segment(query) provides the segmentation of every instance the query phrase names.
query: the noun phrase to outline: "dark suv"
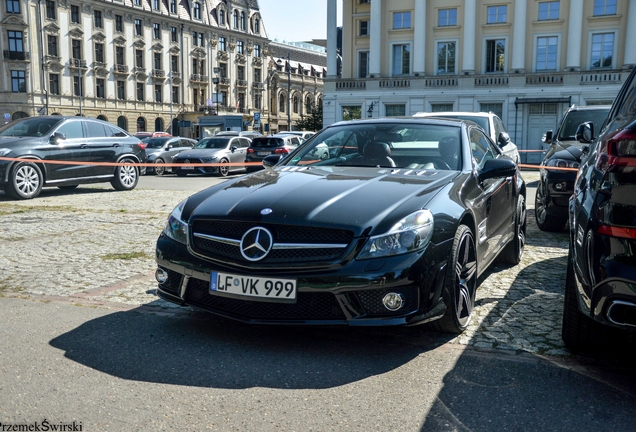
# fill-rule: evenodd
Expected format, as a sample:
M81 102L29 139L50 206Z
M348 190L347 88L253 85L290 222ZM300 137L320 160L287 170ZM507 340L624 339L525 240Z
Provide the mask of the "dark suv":
M578 127L577 136L584 144L590 144L590 150L582 162L569 205L570 243L566 282L562 337L567 346L581 350L597 348L602 344L613 341L617 344L623 344L636 334L636 69L634 69L622 87L612 106L606 121L596 140L592 142L596 125L590 121Z
M577 141L575 136L577 128L580 124L588 121L592 122L596 131L600 130L610 110L610 105L584 106L576 106L572 105L565 113L556 131L546 131L543 142L550 145L541 163L540 178L535 197L535 219L538 227L544 231L560 231L564 229L568 219L568 200L572 194L577 171L584 153L587 149L587 144L583 144Z
M145 169L130 165L115 166L96 163L138 163L146 161L145 145L139 140L118 127L104 121L81 117L41 116L20 119L0 128L0 157L27 159L31 161L0 160L0 185L7 195L15 199L29 199L37 197L45 186L56 186L62 189L73 189L80 184L109 181L116 190L130 190L136 187L140 175ZM56 163L52 161L62 161L67 163Z

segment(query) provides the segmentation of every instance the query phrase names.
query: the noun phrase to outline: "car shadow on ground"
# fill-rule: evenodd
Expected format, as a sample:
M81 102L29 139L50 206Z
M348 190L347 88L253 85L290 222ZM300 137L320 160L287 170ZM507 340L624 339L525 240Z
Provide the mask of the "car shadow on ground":
M61 196L80 195L95 193L101 193L118 192L109 185L104 185L104 187L84 185L86 186L79 186L75 189L65 190L54 187L43 188L37 198L29 200L16 200L10 197L0 189L0 202L10 202L23 203L27 202L36 205L41 198L45 198Z

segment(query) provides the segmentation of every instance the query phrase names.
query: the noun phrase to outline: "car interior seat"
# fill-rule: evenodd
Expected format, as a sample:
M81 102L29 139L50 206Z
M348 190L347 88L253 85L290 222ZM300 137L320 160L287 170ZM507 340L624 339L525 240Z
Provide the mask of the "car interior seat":
M447 164L449 168L453 170L457 170L459 165L460 144L458 136L447 136L440 139L438 145L438 150L440 154L441 159Z
M395 162L390 157L390 147L386 142L373 141L366 144L363 150L363 163L366 165L372 165L386 167L396 167Z

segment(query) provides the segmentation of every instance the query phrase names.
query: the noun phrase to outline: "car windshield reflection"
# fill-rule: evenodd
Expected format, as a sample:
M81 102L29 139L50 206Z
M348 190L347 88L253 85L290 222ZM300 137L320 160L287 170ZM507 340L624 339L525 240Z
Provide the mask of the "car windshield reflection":
M48 118L30 118L11 123L0 128L0 136L10 136L33 137L39 137L48 134L55 125L59 123L62 119Z
M208 138L210 139L205 139L197 143L193 148L198 149L222 149L226 148L229 141L229 138Z

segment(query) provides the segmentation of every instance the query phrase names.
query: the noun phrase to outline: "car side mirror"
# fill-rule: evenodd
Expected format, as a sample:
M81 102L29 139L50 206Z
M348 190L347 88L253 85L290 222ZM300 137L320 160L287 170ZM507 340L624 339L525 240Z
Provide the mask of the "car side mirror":
M58 132L54 132L51 136L49 140L51 144L56 144L61 140L66 140L66 138L65 134Z
M282 155L274 154L276 155L271 155L264 157L262 161L262 165L266 168L272 167L278 163L282 158Z
M235 152L238 148L238 147L234 145L230 147L231 152Z
M586 144L590 144L594 138L594 127L593 122L589 121L579 125L576 131L575 137L578 142Z
M499 178L513 176L517 173L517 166L515 162L508 157L502 157L500 158L487 160L483 168L479 171L478 178L480 182L487 179L494 178Z
M542 138L542 142L546 144L552 144L553 136L553 131L551 130L545 132Z
M501 131L498 137L498 143L500 147L504 147L506 145L511 141L510 137L508 133Z

